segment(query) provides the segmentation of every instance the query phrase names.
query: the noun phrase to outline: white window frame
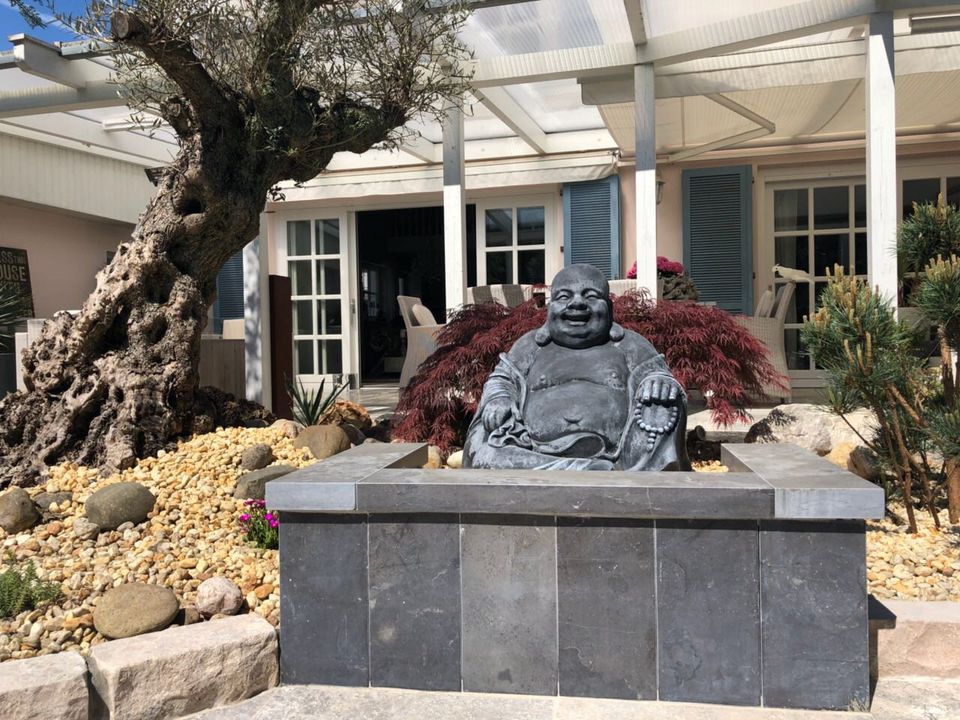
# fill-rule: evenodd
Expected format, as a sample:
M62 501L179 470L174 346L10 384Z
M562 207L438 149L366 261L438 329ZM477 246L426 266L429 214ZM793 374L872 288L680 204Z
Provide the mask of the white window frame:
M553 277L563 267L561 227L557 220L557 199L552 195L540 194L536 195L517 195L506 197L483 198L475 200L476 210L476 268L477 286L489 285L487 279L486 256L487 252L485 215L487 210L504 209L512 209L512 245L492 247L489 252L500 252L510 255L512 264L513 284L520 284L518 273L518 252L542 249L544 253L544 282L549 285ZM517 245L517 236L518 208L544 207L544 243L540 245Z

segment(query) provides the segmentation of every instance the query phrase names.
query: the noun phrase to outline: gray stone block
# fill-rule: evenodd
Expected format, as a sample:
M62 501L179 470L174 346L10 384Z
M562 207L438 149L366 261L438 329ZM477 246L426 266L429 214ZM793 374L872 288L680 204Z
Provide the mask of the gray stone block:
M553 519L528 516L464 516L461 539L463 661L462 666L463 690L470 691L555 695L557 691L557 618L556 527Z
M828 709L865 709L869 707L868 621L865 567L865 539L863 522L761 522L760 548L761 556L763 678L764 705L778 707Z
M654 565L654 534L652 521L593 519L576 520L560 519L558 523L559 691L561 695L634 699L657 699L655 574Z
M368 665L367 530L364 516L348 515L303 515L284 512L280 533L280 551L281 617L286 623L287 632L281 632L281 674L284 684L320 683L324 684L366 686L369 680Z
M773 518L774 493L770 485L751 473L712 474L673 472L642 473L464 469L444 471L410 469L384 471L372 474L357 484L357 509L369 513L402 512L533 514L553 516L650 518L661 517L745 518Z
M53 718L65 720L88 720L87 666L83 657L73 652L64 652L52 655L0 663L0 716L5 720L49 720Z
M274 510L300 513L315 512L348 512L356 509L356 482L382 468L397 468L420 467L427 462L427 445L410 443L379 443L362 445L286 475L267 484L265 493L268 506Z
M774 518L788 520L879 519L885 514L883 491L880 487L840 468L810 451L792 444L726 444L721 449L721 460L732 469L753 472L775 490Z
M716 521L658 521L656 527L658 579L659 695L661 700L749 705L759 705L761 696L758 527L756 522Z
M431 690L460 690L460 530L457 516L421 516L373 517L369 522L370 685Z
M167 720L214 707L230 704L262 692L276 685L278 672L276 630L265 620L253 613L241 616L173 628L160 632L105 643L93 647L88 660L92 690L91 714L94 719L127 720Z

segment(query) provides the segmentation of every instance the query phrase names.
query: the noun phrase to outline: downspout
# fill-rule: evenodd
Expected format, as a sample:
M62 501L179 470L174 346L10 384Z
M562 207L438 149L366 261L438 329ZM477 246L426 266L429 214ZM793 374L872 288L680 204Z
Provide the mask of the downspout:
M685 160L714 150L725 149L753 139L773 134L776 128L774 123L742 105L720 94L714 94L704 96L714 102L757 124L758 128L706 143L699 146L671 154L668 159L672 162Z

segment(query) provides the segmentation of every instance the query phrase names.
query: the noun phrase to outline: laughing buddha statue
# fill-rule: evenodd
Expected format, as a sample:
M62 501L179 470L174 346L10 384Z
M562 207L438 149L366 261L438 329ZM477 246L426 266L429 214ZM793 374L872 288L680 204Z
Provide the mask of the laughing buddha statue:
M468 431L464 452L464 467L485 468L583 470L681 470L690 468L685 450L686 393L667 367L664 359L645 338L614 323L608 283L602 273L591 265L573 265L559 272L552 283L546 325L521 337L501 359L485 385L477 413Z

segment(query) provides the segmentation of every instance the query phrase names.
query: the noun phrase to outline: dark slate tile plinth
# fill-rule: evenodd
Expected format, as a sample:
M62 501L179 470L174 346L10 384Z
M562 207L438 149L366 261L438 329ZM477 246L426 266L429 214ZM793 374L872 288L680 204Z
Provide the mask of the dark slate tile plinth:
M557 691L556 527L553 519L529 516L463 516L461 540L462 602L463 689L467 691L498 692L555 695Z
M868 621L865 566L865 537L863 521L807 522L777 521L761 523L762 626L764 703L768 706L825 709L866 709L869 705Z
M368 685L367 529L364 516L302 515L284 512L280 535L280 552L281 616L285 619L287 631L281 634L281 681L287 684L309 683L360 686Z
M663 700L748 705L759 705L761 696L758 534L758 523L745 521L657 521L656 533L658 578L659 698Z
M459 522L457 516L373 516L369 522L370 680L371 685L432 690L460 690L460 597Z
M560 519L557 530L559 606L559 691L561 695L634 699L656 699L656 614L654 560L654 534L652 521Z

